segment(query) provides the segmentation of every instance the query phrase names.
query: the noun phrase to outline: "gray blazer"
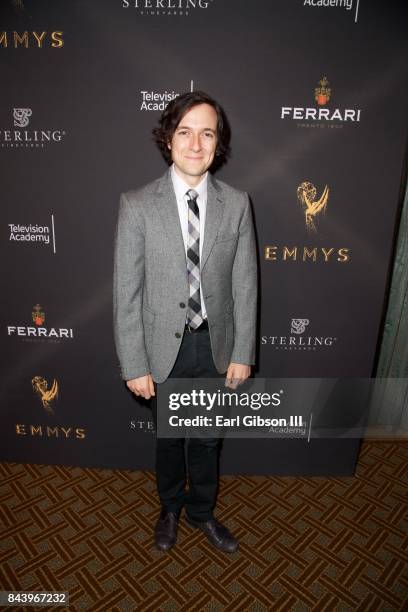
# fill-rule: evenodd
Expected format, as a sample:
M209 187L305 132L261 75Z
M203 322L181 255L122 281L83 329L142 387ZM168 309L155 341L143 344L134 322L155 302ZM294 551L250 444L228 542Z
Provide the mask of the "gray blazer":
M185 252L176 199L170 174L168 170L164 176L139 189L122 194L115 240L114 273L114 335L123 380L129 380L150 373L158 384L166 380L176 360L184 330L189 293ZM229 362L254 365L257 297L257 270L255 237L248 195L231 187L209 175L205 232L201 263L201 290L205 300L214 363L220 373L226 372Z

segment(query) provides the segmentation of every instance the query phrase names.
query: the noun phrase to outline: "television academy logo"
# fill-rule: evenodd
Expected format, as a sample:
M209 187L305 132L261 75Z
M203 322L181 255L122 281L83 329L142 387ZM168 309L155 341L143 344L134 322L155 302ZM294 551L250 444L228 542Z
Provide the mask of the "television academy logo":
M25 225L12 223L8 223L9 231L9 241L19 244L26 243L26 242L33 243L40 245L51 245L55 255L56 251L56 241L55 222L54 215L51 213L51 221L50 225L43 225L35 224Z
M290 335L284 336L277 336L265 335L261 337L261 344L268 344L273 346L275 350L296 351L312 351L328 349L337 341L337 337L311 335L307 336L303 335L310 323L310 320L306 318L292 318L290 322Z
M192 11L202 9L206 9L212 4L213 0L121 0L121 4L122 8L127 9L132 8L137 10L141 16L189 16Z
M86 431L84 427L78 427L44 424L33 424L15 423L15 431L17 436L29 436L39 438L66 439L74 439L83 440L86 436ZM43 376L36 375L31 380L31 384L34 395L37 397L49 419L55 419L55 411L57 402L59 395L59 384L55 378L50 386L47 380Z
M140 111L163 111L171 101L180 95L180 94L173 91L169 92L167 90L159 92L154 91L140 90L141 98L141 102Z
M297 187L297 195L298 201L304 211L306 228L308 232L315 233L317 230L315 221L316 221L319 214L326 211L329 195L329 189L326 185L319 199L317 199L317 191L314 185L310 182L304 181Z
M1 147L16 148L43 148L48 145L55 143L61 143L66 134L65 130L55 129L33 129L29 130L25 129L30 123L33 112L31 108L18 107L13 109L12 115L14 128L24 128L22 129L10 129L0 130L0 139Z
M43 308L40 304L36 304L32 309L31 318L34 324L30 326L18 325L7 325L7 335L10 337L15 336L25 341L36 342L42 342L47 341L56 343L66 340L74 339L73 328L60 328L52 327L48 328L43 326L45 319L45 312Z
M159 91L149 90L140 90L141 98L141 102L140 111L163 111L169 103L180 95L178 92L165 90ZM189 92L194 92L194 80L191 78L188 88ZM187 91L186 87L183 91Z
M349 12L353 7L353 0L301 0L304 7L317 8L337 8L344 9ZM354 20L357 24L358 18L359 0L355 0L355 9Z
M361 119L361 109L342 109L338 108L332 109L326 107L332 96L332 90L326 76L319 81L318 87L314 88L314 99L318 107L282 106L280 118L283 120L290 120L297 121L297 127L314 128L341 128L346 124L358 124Z

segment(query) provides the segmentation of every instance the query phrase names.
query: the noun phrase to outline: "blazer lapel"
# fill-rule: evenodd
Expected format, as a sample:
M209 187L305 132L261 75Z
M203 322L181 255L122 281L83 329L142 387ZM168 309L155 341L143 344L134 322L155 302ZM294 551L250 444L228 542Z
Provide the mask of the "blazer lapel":
M169 169L165 174L160 181L156 194L156 200L155 204L163 224L163 226L168 238L170 247L172 248L178 265L186 270L186 262L185 251L182 233L179 216L176 198Z
M168 170L160 180L157 190L155 204L161 219L171 247L173 251L179 266L187 270L185 251L177 204L176 198L171 178L170 170ZM204 268L217 236L224 210L224 202L219 189L210 173L208 176L207 195L207 204L205 225L204 240L201 259L201 270Z
M207 192L207 203L204 238L204 242L201 259L201 270L204 268L217 236L224 210L224 201L213 177L209 173L208 177Z

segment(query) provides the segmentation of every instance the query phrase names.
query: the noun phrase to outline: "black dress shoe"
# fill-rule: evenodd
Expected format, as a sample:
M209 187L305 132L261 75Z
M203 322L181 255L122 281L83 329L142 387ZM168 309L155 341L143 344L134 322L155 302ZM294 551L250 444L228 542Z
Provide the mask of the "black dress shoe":
M187 523L194 527L201 529L205 534L210 542L216 547L221 550L228 553L233 553L237 551L239 545L237 541L227 528L214 518L211 519L205 522L198 522L193 520L186 515L186 519Z
M178 515L174 512L162 510L158 520L156 524L154 534L156 547L161 551L168 551L173 547L177 539Z

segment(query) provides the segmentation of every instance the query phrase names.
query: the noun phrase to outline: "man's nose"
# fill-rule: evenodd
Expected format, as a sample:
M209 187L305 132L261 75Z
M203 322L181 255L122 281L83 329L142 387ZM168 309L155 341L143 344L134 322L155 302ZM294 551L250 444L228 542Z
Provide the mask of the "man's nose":
M199 151L201 148L201 142L200 135L198 134L193 134L192 137L191 144L191 148L196 151Z

